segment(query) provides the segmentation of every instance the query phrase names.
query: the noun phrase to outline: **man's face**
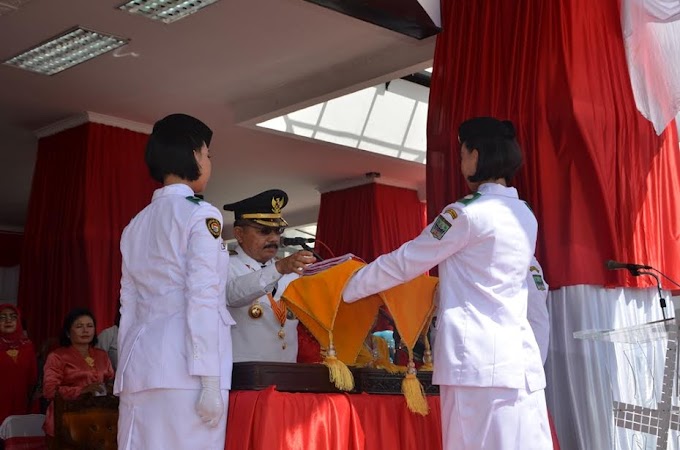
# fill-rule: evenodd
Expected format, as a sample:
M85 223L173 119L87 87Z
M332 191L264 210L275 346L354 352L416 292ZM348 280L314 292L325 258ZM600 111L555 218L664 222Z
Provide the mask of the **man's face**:
M280 244L280 237L284 229L279 227L269 227L254 223L248 223L250 224L234 227L234 234L239 244L246 254L258 262L262 264L266 263L276 255Z

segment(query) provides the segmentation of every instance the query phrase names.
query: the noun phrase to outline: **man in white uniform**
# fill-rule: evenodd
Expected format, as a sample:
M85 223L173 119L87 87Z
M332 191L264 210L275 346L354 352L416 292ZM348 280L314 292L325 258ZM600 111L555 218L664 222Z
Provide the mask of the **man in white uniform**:
M231 381L232 355L230 328L234 323L223 301L227 278L228 252L221 239L221 212L194 194L205 189L211 173L209 147L212 131L199 120L182 114L174 114L156 122L146 148L146 162L152 177L164 185L153 193L152 202L135 217L125 229L121 239L122 265L121 296L121 319L119 331L119 365L113 392L120 396L118 435L118 448L122 450L183 449L224 450L228 396Z
M348 283L343 293L345 302L352 302L410 280L438 265L439 269L439 307L434 365L433 382L440 385L443 446L445 450L548 450L553 449L544 395L545 380L539 348L527 318L527 274L535 249L537 222L530 208L519 199L516 189L508 186L522 159L512 123L486 117L465 121L459 128L461 171L473 194L446 206L439 215L418 237L361 269Z
M112 364L114 371L117 370L118 360L118 333L120 321L120 311L118 307L114 323L111 327L104 329L98 336L98 341L96 347L106 351Z
M298 322L280 299L288 284L299 275L305 265L316 261L310 251L301 251L280 260L274 260L280 245L281 235L287 225L280 212L288 204L288 195L282 190L272 189L235 203L224 205L224 210L233 211L235 216L234 235L238 243L230 259L226 303L236 325L232 331L234 362L251 361L296 362L298 347L297 328Z

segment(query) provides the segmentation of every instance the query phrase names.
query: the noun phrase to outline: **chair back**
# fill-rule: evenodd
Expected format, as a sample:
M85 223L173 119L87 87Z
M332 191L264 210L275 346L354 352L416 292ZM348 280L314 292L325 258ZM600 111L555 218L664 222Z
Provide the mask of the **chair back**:
M54 400L54 413L55 433L54 440L55 448L63 450L112 450L117 449L117 427L119 398L113 395L101 396L86 395L74 400L67 400L57 394Z

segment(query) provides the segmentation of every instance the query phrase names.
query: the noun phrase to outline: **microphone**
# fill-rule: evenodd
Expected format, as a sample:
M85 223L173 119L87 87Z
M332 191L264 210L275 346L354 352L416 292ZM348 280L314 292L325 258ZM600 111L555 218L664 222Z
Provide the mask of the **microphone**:
M315 238L311 238L295 237L291 238L287 237L281 237L281 246L285 247L290 246L303 246L306 244L315 242Z
M660 279L655 273L647 271L649 270L653 270L668 278L661 272L659 270L647 265L643 265L631 263L625 263L608 260L605 267L609 270L626 269L630 271L631 275L635 276L646 275L653 277L656 281L659 297L659 301L662 313L663 320L667 320L666 313L666 301L663 295Z
M629 263L617 262L609 259L606 263L606 269L611 270L626 269L630 271L635 271L643 269L649 270L653 270L652 266Z

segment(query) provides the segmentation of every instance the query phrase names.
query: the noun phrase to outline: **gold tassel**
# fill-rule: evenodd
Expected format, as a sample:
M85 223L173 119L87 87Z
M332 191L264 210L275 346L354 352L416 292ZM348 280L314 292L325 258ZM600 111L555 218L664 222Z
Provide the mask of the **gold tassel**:
M413 354L411 349L409 347L409 360L407 373L402 383L402 392L406 400L408 408L411 412L425 416L429 414L429 406L422 385L417 377L417 373L413 359Z
M351 372L345 363L338 359L333 343L331 334L329 346L323 361L323 364L328 368L330 381L340 390L345 391L351 391L354 387L354 380Z
M431 348L427 334L427 330L423 336L425 350L423 354L423 364L420 368L421 371L433 371L433 361Z

